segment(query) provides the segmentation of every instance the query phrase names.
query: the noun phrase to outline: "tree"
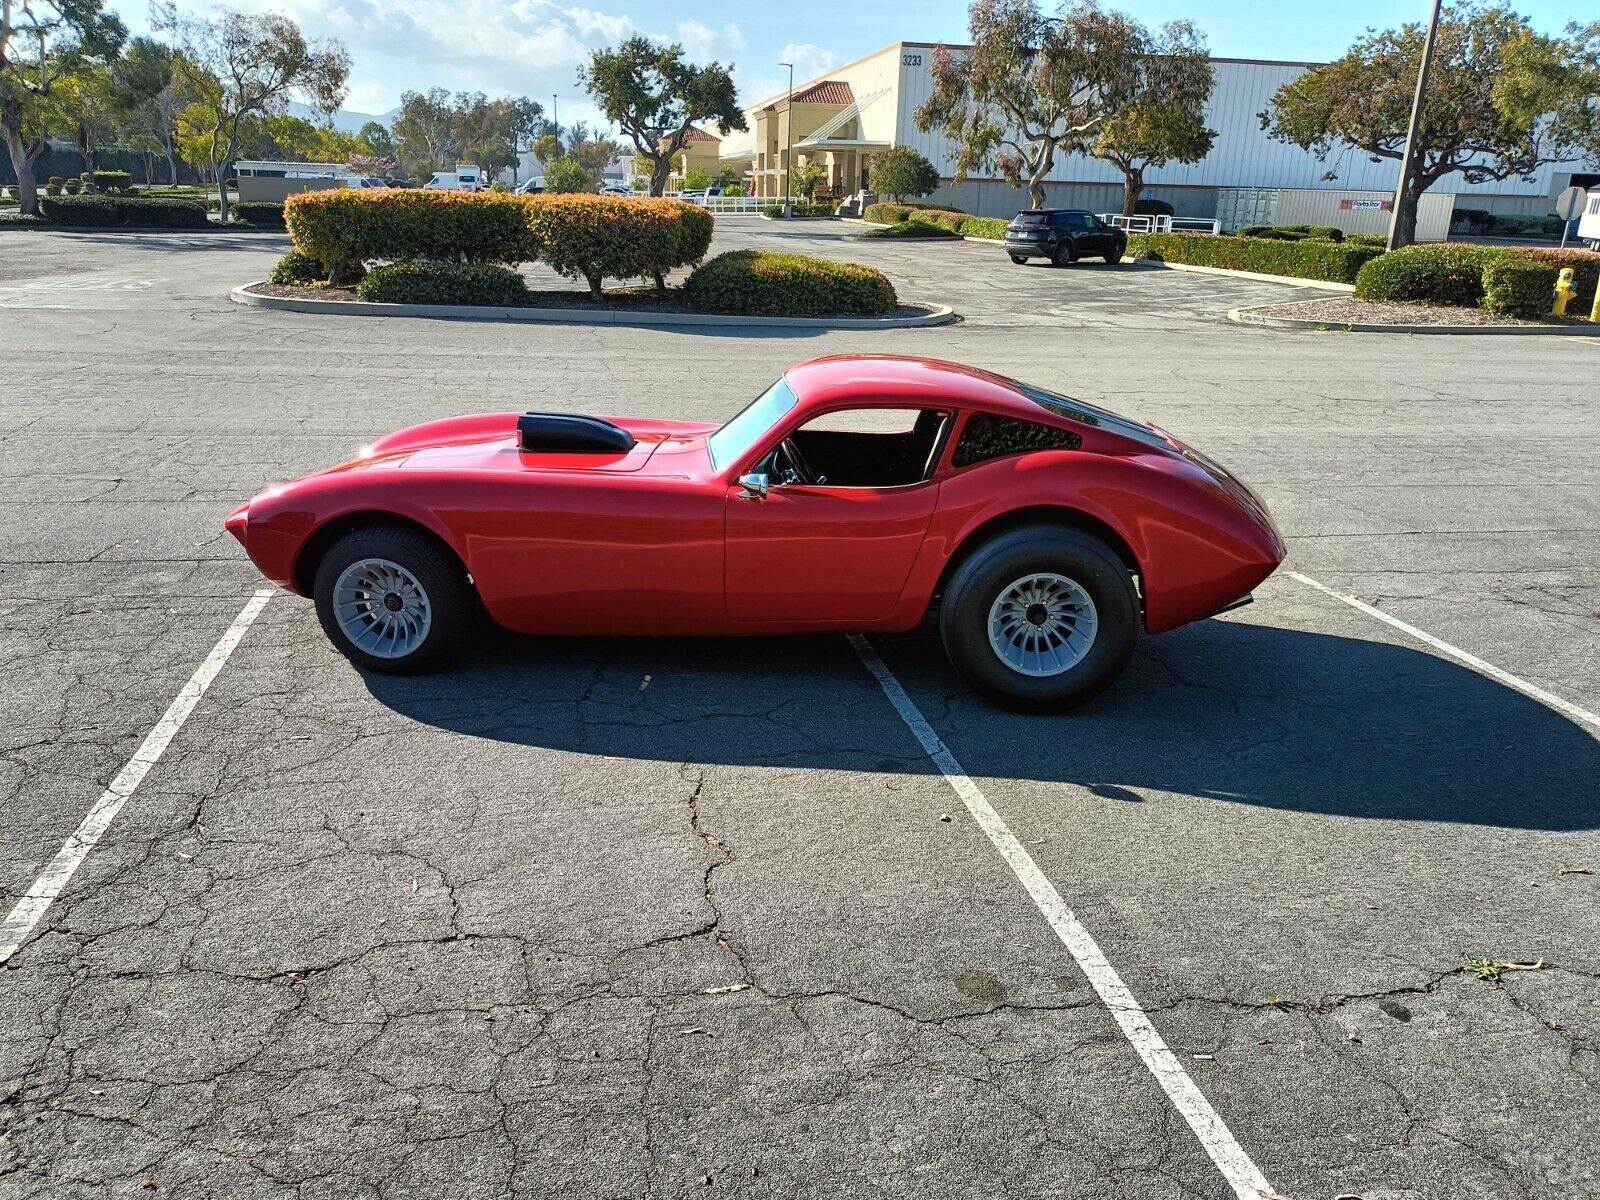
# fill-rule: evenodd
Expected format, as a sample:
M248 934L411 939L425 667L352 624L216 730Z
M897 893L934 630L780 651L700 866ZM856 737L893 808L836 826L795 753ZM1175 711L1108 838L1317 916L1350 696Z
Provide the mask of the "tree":
M939 46L932 57L933 92L914 114L920 129L939 128L957 147L955 180L962 183L973 169L996 168L1012 186L1027 186L1033 208L1045 204L1044 183L1058 152L1084 148L1106 122L1138 105L1156 102L1175 90L1188 90L1183 78L1195 69L1188 55L1181 53L1182 22L1153 33L1126 14L1102 9L1090 0L1063 6L1055 18L1045 17L1034 0L975 0L968 11L972 46L962 54Z
M1169 161L1196 163L1210 152L1216 135L1205 123L1205 108L1214 86L1215 78L1203 37L1188 21L1171 22L1163 30L1164 54L1183 62L1173 62L1168 73L1169 90L1158 99L1138 103L1103 122L1088 147L1091 154L1117 167L1124 177L1123 214L1132 216L1143 189L1145 169L1165 166Z
M799 166L794 169L791 184L791 194L810 198L821 185L826 176L825 168L808 156L802 156Z
M1471 183L1528 175L1544 164L1574 160L1600 149L1600 120L1591 101L1600 90L1600 25L1567 27L1565 38L1537 34L1523 17L1507 9L1464 3L1442 11L1415 150L1414 167L1394 217L1397 246L1414 241L1418 198L1436 182L1456 172ZM1377 158L1403 159L1424 29L1408 24L1398 29L1367 33L1338 60L1310 70L1279 89L1259 119L1272 137L1308 149L1323 161L1349 145Z
M389 129L378 121L369 121L362 125L356 135L364 148L364 153L377 157L394 158L396 154L395 140Z
M21 213L33 214L37 206L37 189L32 168L49 135L62 129L62 114L51 96L56 84L80 69L113 59L127 36L120 18L103 10L102 0L32 0L28 3L0 2L0 128L17 178Z
M685 61L683 46L656 43L636 34L612 49L594 50L587 65L579 69L578 79L595 99L608 122L615 123L633 144L637 156L650 162L650 195L663 194L673 159L683 148L692 125L714 124L721 135L748 128L730 69L715 61L699 67Z
M131 39L122 55L111 66L114 91L113 102L117 120L125 140L146 150L147 154L162 153L167 161L170 183L177 183L175 140L177 114L188 101L175 77L174 51L164 44L146 37ZM153 171L147 170L147 177L153 180Z
M936 190L940 182L938 170L930 160L909 146L894 146L872 158L869 168L869 179L874 192L888 196L897 203L908 196L917 197L925 196Z
M66 117L70 138L83 159L86 172L92 173L95 168L95 155L101 140L113 136L114 87L110 71L104 64L84 65L60 81L57 102L60 111Z
M589 180L582 167L574 157L563 157L544 164L545 191L560 193L571 193L587 191L589 187Z
M393 135L398 157L412 176L423 178L454 164L458 148L455 137L454 116L450 95L445 89L436 86L425 93L407 92L402 94L400 111L393 123Z
M334 163L346 163L352 155L359 154L364 144L356 136L342 132L329 125L318 124L304 118L286 114L280 114L265 119L262 123L264 153L275 158L290 161Z
M703 168L697 166L689 169L683 174L680 185L680 189L686 191L696 190L703 191L710 186L710 178L708 172Z
M360 175L377 177L387 180L393 178L398 170L398 163L391 157L355 153L348 157L347 164L352 171Z
M293 92L303 95L315 112L332 113L344 98L350 63L348 52L339 41L318 42L306 38L294 21L273 12L257 14L223 10L217 17L180 16L170 0L153 8L153 24L175 36L180 53L175 61L178 73L196 99L185 111L195 129L204 134L207 158L219 192L220 218L226 223L230 214L225 170L236 159L246 127L283 113Z

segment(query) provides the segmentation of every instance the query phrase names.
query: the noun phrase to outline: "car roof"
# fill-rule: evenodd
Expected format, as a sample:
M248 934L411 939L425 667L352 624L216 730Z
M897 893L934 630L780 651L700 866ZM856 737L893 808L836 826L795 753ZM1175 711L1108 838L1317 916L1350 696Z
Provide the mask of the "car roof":
M974 367L943 360L893 355L833 355L804 362L791 367L784 375L802 408L824 409L843 403L882 405L888 407L915 407L936 403L1003 412L1037 420L1041 414L1039 408L1006 377Z
M1094 215L1089 210L1070 208L1050 208L1048 209L1036 209L1020 210L1017 215L1051 215L1067 213L1076 213L1082 215Z

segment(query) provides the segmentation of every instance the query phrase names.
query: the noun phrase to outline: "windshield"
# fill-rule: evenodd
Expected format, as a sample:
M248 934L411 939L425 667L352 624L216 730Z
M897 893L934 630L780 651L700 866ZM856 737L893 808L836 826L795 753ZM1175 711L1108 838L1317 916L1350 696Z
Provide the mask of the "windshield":
M708 438L707 445L713 468L719 471L739 458L785 414L796 405L796 397L784 379L780 378L763 394Z

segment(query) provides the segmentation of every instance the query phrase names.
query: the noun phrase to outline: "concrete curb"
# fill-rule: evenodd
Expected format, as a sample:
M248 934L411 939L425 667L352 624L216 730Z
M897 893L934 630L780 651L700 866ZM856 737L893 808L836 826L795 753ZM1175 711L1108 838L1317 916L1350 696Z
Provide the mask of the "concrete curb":
M1283 284L1349 294L1354 292L1354 284L1301 278L1246 271L1150 260L1134 260L1169 269Z
M208 228L187 228L167 226L72 226L42 222L3 220L0 224L0 231L29 231L71 234L158 234L179 236L264 235L288 236L286 230L255 226L223 226L217 223Z
M1331 321L1264 316L1256 313L1253 308L1234 308L1227 311L1227 318L1234 323L1261 327L1319 332L1333 332L1459 335L1556 335L1586 337L1600 337L1600 324L1584 323L1571 326L1457 325L1423 325L1376 323L1343 323Z
M823 330L878 330L931 327L950 323L957 317L951 306L925 305L927 312L916 317L857 317L821 318L652 312L600 311L589 309L525 308L449 305L395 304L354 301L330 301L268 296L250 291L252 284L234 288L229 295L233 302L249 306L319 315L422 318L533 323L660 327L748 327Z

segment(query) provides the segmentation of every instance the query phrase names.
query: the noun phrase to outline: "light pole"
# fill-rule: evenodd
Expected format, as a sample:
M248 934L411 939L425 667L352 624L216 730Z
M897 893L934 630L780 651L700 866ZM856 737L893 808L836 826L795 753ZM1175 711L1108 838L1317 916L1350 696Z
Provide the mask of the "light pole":
M785 196L784 211L785 217L792 217L791 189L793 114L792 109L794 68L792 63L780 63L777 65L788 68L788 89L786 105L785 122L786 143L785 150L783 180Z
M1387 241L1387 250L1399 249L1402 232L1402 216L1409 201L1410 183L1415 173L1414 147L1418 135L1424 109L1425 95L1436 39L1442 0L1434 0L1421 51L1417 82L1391 215L1391 224ZM1414 228L1416 214L1412 213L1406 224Z

